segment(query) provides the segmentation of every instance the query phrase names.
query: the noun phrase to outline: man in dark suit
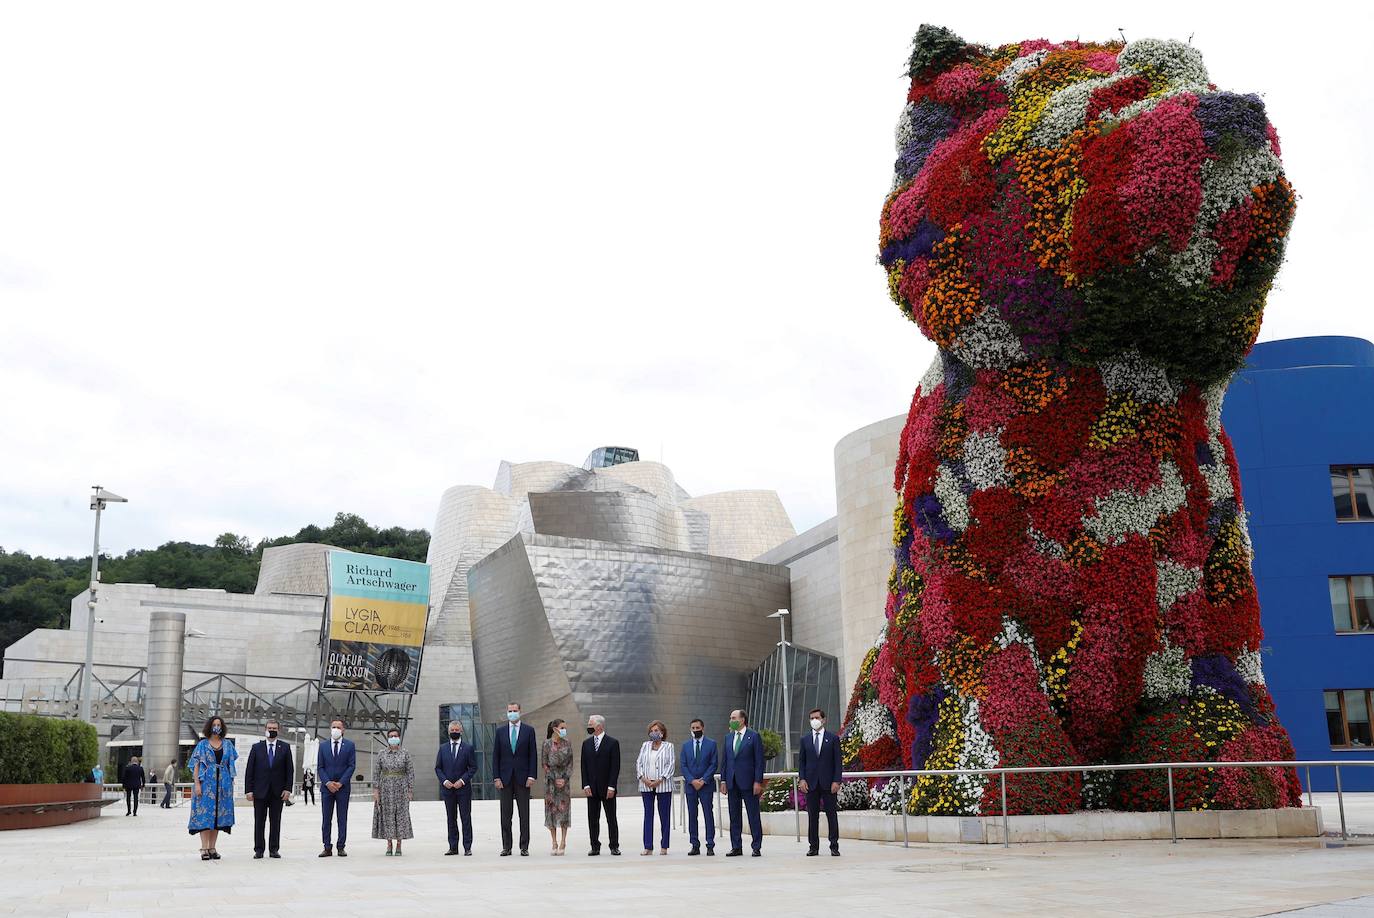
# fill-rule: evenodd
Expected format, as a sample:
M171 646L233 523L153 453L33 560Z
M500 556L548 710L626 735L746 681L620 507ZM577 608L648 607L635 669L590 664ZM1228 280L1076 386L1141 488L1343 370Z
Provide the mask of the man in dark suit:
M500 793L500 810L502 830L502 857L512 854L512 811L518 807L520 824L519 844L521 856L528 856L530 830L529 815L530 789L536 781L538 757L535 729L520 722L521 709L519 704L513 702L508 705L506 726L497 730L495 734L492 765L495 786Z
M704 722L698 718L690 722L691 737L682 744L680 770L684 780L684 788L688 811L689 838L691 846L689 856L700 855L698 828L698 808L704 817L706 838L706 852L708 856L714 856L715 832L713 793L718 762L716 741L704 736Z
M837 796L842 778L842 770L839 737L825 729L826 712L818 708L809 713L812 734L802 737L799 753L800 792L805 795L808 821L809 856L817 856L819 847L819 816L822 806L827 816L829 845L832 856L839 856L839 827L837 811Z
M125 792L126 808L126 815L138 816L139 795L146 783L146 776L139 762L138 757L133 757L125 767L121 777L121 783Z
M441 784L441 796L446 809L448 836L448 848L446 855L458 855L460 838L458 820L461 813L463 854L470 857L473 838L471 814L472 795L471 784L477 770L476 758L471 743L463 741L461 722L455 720L450 722L448 730L449 741L441 744L436 756L435 773Z
M353 742L344 737L344 722L337 718L332 721L329 739L319 741L316 772L321 782L322 834L324 849L320 857L333 856L331 833L333 817L337 809L338 839L337 849L339 857L345 857L348 808L354 773L356 769L356 750Z
M266 724L266 738L255 743L250 752L244 774L246 797L254 806L254 859L262 859L265 848L272 858L279 858L281 816L284 802L290 797L294 784L294 767L289 744L278 741L279 724L276 720L268 720ZM270 819L270 835L264 839L264 829Z
M741 710L733 710L730 716L730 732L721 745L722 771L722 792L727 794L730 819L731 848L726 857L742 856L742 828L741 805L747 814L750 828L752 853L755 858L761 856L762 830L760 811L760 800L763 790L764 761L762 740L758 733L749 728L747 714Z
M621 762L619 745L616 739L605 734L603 716L594 714L589 717L587 728L589 735L581 750L581 769L582 787L588 803L588 822L591 847L588 856L600 856L600 815L603 807L606 815L610 854L620 856L618 826L616 811L616 786L618 782Z

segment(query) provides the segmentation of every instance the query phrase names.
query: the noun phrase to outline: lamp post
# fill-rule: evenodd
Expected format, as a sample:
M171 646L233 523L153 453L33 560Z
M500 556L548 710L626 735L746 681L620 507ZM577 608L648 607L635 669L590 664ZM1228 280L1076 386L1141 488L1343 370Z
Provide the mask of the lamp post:
M85 658L81 688L80 716L83 721L92 722L93 670L93 655L94 631L98 598L99 578L98 560L100 542L99 538L101 513L108 503L128 502L126 498L105 490L99 485L95 485L90 500L90 509L95 511L94 536L89 587L87 632Z
M787 608L779 608L777 612L767 617L779 619L781 641L777 642L781 653L783 702L784 736L784 769L790 769L792 765L792 749L790 739L790 672L788 665L787 649L789 645L786 633L786 619L790 612Z

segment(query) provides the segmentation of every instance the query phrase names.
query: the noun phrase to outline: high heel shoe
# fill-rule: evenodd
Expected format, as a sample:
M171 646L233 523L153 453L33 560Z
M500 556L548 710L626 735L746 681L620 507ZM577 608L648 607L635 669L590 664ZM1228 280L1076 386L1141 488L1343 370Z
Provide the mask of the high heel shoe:
M208 861L211 859L209 849L201 849L200 853L202 861Z
M212 848L210 851L210 859L215 860L221 859L221 856L218 854L217 849Z

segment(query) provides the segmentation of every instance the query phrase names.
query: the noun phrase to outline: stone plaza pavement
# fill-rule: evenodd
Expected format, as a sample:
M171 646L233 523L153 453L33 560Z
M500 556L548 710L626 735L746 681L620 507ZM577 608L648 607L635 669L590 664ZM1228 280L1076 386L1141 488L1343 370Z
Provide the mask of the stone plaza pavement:
M567 856L552 858L538 803L533 804L531 857L500 858L497 803L474 804L477 839L473 857L447 857L442 803L418 801L411 806L417 835L401 859L383 857L384 844L370 840L371 803L356 803L351 810L349 858L319 859L319 809L299 804L285 811L282 860L252 860L251 808L238 809L245 822L230 836L221 836L221 862L201 862L185 827L188 810L144 806L138 818L125 817L122 805L111 805L98 820L62 827L0 833L1 915L130 916L360 916L477 914L598 916L693 915L727 912L762 915L1094 915L1117 916L1176 915L1256 916L1318 906L1305 917L1374 915L1374 837L1342 847L1316 840L1252 840L1036 844L1013 846L912 845L845 841L842 858L804 858L805 845L789 837L766 837L763 858L724 858L688 857L685 831L674 832L670 856L639 857L640 800L626 799L622 808L622 857L587 858L585 810L576 800ZM1374 802L1347 799L1352 831L1374 831ZM1328 830L1336 823L1333 799L1325 817Z

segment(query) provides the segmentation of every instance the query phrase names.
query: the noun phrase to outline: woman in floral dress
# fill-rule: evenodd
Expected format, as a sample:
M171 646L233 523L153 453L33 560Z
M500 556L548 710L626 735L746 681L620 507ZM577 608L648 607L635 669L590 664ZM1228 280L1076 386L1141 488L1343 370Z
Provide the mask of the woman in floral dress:
M233 801L237 754L234 744L227 741L224 721L217 715L211 717L203 726L203 736L187 761L193 776L193 794L188 828L189 834L200 834L202 861L221 859L216 848L218 832L231 832L235 819Z
M393 728L387 733L388 749L374 755L372 780L374 805L372 838L387 840L386 856L394 856L398 856L402 855L401 842L414 837L408 804L413 797L415 772L410 754L400 747L401 739L399 730Z
M571 773L573 757L572 746L567 737L566 722L560 718L549 723L541 754L541 762L545 775L544 815L546 827L550 830L554 857L565 854L567 833L570 825Z

